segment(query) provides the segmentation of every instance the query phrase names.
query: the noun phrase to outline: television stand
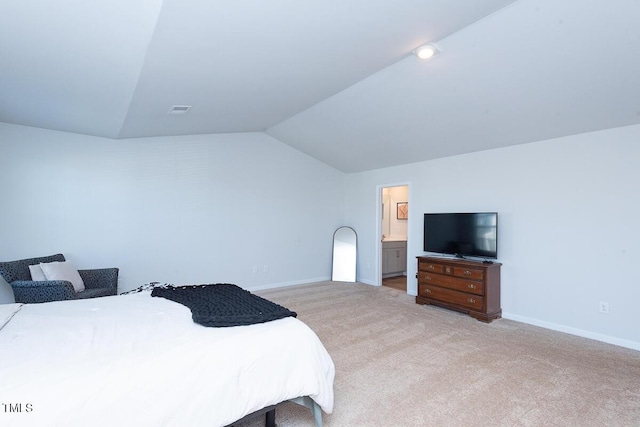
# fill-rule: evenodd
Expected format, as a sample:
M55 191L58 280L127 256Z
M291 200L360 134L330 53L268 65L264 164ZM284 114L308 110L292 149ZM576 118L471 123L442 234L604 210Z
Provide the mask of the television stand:
M490 264L481 262L457 259L449 259L430 257L417 257L418 269L416 276L418 280L418 294L415 299L417 304L431 304L466 313L478 320L488 323L501 317L500 294L500 271L501 263L494 262Z

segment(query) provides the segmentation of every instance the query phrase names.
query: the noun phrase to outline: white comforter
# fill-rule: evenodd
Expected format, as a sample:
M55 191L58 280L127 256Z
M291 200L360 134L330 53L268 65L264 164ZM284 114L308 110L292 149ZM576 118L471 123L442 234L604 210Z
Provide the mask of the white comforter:
M173 302L142 293L131 295L29 305L13 304L0 306L0 426L223 426L266 406L301 396L310 396L329 414L333 408L334 363L315 333L298 319L288 318L256 325L227 328L208 328L192 323L190 309Z

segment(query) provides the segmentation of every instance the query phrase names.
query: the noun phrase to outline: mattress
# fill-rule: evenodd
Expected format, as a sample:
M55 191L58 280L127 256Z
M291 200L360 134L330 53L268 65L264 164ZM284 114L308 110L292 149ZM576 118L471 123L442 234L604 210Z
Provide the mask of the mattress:
M38 304L12 304L0 306L0 404L0 426L106 426L121 425L150 426L225 426L259 409L301 396L309 396L327 413L332 413L334 368L331 358L315 333L300 320L290 317L253 325L222 328L206 327L193 323L189 309L180 304L142 292L136 294Z

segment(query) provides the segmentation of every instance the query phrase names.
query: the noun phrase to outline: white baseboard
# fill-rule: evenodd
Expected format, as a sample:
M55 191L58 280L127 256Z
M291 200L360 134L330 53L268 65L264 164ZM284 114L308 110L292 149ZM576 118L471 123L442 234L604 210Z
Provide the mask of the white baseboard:
M331 280L330 276L325 277L315 278L301 280L284 282L269 284L249 288L247 289L251 291L256 290L264 290L285 287L305 284L318 282L327 281Z
M540 320L503 312L502 317L508 319L548 329L599 341L635 350L640 350L640 342L631 341L593 332Z

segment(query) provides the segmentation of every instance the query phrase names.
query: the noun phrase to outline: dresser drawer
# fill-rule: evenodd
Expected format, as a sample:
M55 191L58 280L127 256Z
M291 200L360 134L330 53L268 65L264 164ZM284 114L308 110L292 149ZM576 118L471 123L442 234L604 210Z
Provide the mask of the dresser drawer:
M501 317L502 311L500 305L500 273L501 263L483 263L475 261L460 259L451 259L425 256L417 258L418 295L416 297L416 304L432 304L447 308L464 312L477 319L484 322L490 322Z
M474 295L449 289L428 285L418 285L418 291L420 296L450 304L454 304L458 306L478 311L482 311L484 308L484 299L482 296Z
M419 271L431 272L438 273L442 273L443 271L443 266L439 264L432 263L426 262L420 262L418 267Z
M453 267L453 276L476 280L480 280L480 281L484 280L484 269L479 269L464 267Z
M471 293L477 295L484 295L485 291L484 283L470 280L465 280L455 277L421 271L418 274L418 284L430 284L455 290Z

